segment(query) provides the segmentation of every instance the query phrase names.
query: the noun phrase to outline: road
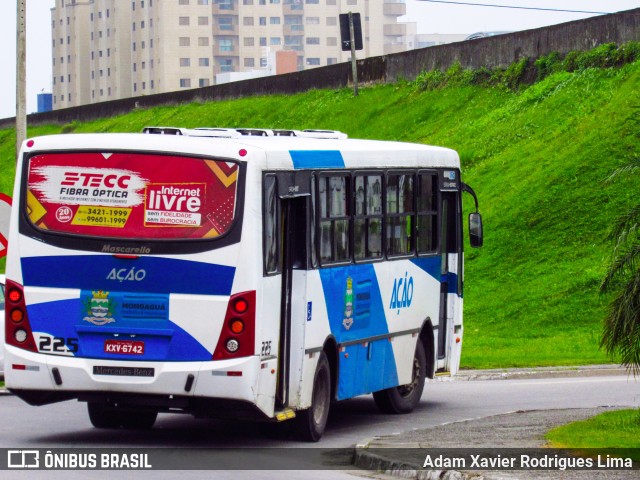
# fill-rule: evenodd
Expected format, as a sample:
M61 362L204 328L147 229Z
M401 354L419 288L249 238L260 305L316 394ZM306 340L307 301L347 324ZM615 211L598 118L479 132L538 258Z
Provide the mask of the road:
M329 448L350 447L365 438L427 428L466 419L479 418L520 410L537 410L607 406L640 406L640 382L626 376L598 376L592 377L480 381L436 381L428 384L421 404L412 414L399 416L382 415L378 412L370 396L361 397L333 405L327 431L318 446ZM153 430L145 432L98 430L91 427L87 416L85 404L72 401L41 407L30 407L12 395L0 396L0 448L39 448L166 447L180 448L199 447L213 448L230 447L284 447L288 448L309 447L306 443L297 442L286 432L264 433L257 425L194 419L190 416L161 414ZM310 471L304 474L305 479L323 478L356 479L354 473ZM261 478L300 478L300 472L265 472L250 476ZM177 472L135 472L135 478L172 478ZM189 471L180 473L181 478L211 478L211 473ZM71 472L30 472L32 474L48 473L47 478L69 478ZM216 472L215 478L237 478L239 471ZM91 478L107 478L108 472L91 472ZM26 478L17 472L10 478ZM118 473L119 478L129 478L127 474ZM248 469L252 462L248 459Z

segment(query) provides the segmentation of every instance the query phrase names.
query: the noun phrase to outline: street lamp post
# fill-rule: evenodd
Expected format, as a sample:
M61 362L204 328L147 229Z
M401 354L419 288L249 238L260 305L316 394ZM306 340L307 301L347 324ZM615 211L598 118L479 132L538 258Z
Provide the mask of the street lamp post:
M26 0L17 0L17 39L16 46L17 50L16 55L16 159L17 159L22 143L26 137L27 124L26 119Z

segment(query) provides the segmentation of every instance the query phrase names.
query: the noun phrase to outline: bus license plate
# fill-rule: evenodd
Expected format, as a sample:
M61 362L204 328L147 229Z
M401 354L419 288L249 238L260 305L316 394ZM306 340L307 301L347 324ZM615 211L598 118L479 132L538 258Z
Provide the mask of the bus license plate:
M144 341L113 340L106 340L104 346L104 352L107 353L123 354L136 355L140 355L144 354Z

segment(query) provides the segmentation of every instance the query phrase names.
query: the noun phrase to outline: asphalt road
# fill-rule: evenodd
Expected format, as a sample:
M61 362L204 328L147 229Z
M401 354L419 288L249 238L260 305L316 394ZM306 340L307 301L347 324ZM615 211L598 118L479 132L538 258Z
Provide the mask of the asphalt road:
M622 407L640 406L640 382L626 376L580 376L568 378L456 381L437 381L428 384L421 404L412 414L397 416L383 415L378 412L370 396L361 397L333 405L326 434L317 446L325 448L351 447L366 438L404 433L468 419L481 418L522 410L545 410L607 406ZM208 420L198 420L182 415L161 414L155 428L147 432L97 430L90 425L84 404L72 401L41 407L30 407L12 395L2 395L0 399L0 448L49 448L160 447L169 448L276 447L297 448L310 446L294 440L286 431L266 433L256 425ZM236 471L208 472L186 471L179 474L181 478L301 478L301 471L278 472L265 471L242 474ZM305 479L325 478L354 480L354 474L344 471L308 471L303 474ZM117 472L117 478L175 478L177 471L151 472ZM55 478L71 478L82 472L29 472L30 477ZM2 478L28 478L21 472L2 472ZM113 477L113 472L91 472L91 478ZM253 468L249 455L246 468ZM76 478L87 478L86 472Z

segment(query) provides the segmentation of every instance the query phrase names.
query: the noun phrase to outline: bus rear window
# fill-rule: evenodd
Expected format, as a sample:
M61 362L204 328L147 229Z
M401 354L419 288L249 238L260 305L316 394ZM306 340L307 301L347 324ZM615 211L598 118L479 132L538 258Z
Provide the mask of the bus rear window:
M163 240L212 238L225 234L230 228L235 218L238 169L237 163L189 157L123 152L113 153L73 152L41 154L30 158L28 168L26 208L29 221L39 230L84 236L135 239L158 239Z

